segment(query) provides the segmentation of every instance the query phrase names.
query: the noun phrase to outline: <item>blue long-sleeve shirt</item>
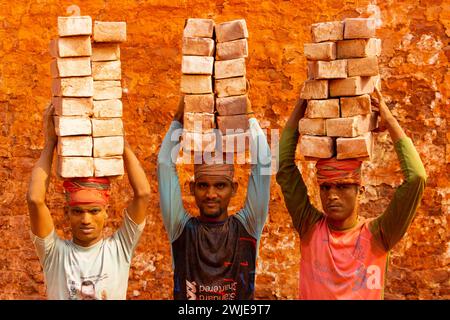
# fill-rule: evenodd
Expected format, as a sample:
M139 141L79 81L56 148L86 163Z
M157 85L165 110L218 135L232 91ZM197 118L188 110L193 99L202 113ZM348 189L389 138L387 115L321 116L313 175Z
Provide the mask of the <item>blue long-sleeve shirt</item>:
M268 208L270 189L270 180L271 154L267 140L256 119L252 117L249 121L250 133L250 143L256 147L257 161L252 166L247 188L247 194L244 207L224 221L219 223L206 223L190 215L184 208L181 195L181 190L175 164L175 160L180 148L179 138L182 128L181 122L173 121L163 141L158 157L158 176L160 200L163 221L171 243L174 268L174 298L179 299L197 299L202 298L217 299L252 299L254 288L254 274L259 241L268 213Z

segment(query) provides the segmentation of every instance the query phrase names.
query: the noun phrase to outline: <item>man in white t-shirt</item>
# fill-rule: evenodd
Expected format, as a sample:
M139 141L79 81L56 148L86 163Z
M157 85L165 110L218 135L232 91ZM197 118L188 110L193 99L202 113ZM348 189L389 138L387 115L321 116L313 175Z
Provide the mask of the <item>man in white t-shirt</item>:
M56 233L50 212L45 202L45 198L50 178L53 155L57 141L52 118L53 108L51 105L45 112L44 123L45 146L38 161L33 169L27 197L30 219L32 239L45 275L48 299L116 299L126 299L129 271L132 255L144 228L150 191L150 187L144 171L128 144L125 144L123 157L125 167L134 195L132 201L124 211L124 220L121 227L109 238L103 238L103 230L107 217L107 208L110 192L110 182L108 178L80 178L64 180L64 186L66 198L65 215L71 226L72 240L63 240Z

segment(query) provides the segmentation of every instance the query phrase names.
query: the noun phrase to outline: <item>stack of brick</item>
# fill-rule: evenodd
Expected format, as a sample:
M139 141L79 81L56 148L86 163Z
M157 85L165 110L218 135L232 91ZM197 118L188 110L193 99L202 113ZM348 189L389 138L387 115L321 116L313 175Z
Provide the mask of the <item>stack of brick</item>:
M62 178L102 176L118 176L124 173L122 156L124 147L123 134L121 94L122 96L120 57L118 42L126 41L126 22L95 22L93 39L95 43L91 45L92 21L89 16L72 16L70 17L58 17L58 30L59 38L51 42L51 54L55 58L51 63L53 104L55 109L55 130L58 137L58 161L57 172Z
M248 142L249 132L247 110L247 87L245 58L248 57L248 32L245 19L240 19L219 24L215 26L216 46L216 58L214 70L216 101L217 123L220 131L222 152L242 152L248 149L249 144Z
M299 129L301 135L300 144L300 152L307 158L329 158L334 156L338 159L358 158L363 160L371 158L373 144L371 131L377 127L377 114L372 110L370 96L375 87L380 85L377 57L381 52L381 41L375 37L375 20L370 18L351 18L340 21L312 24L312 42L304 45L304 52L308 62L308 79L305 83L301 98L308 100L305 118L300 120Z
M184 115L183 148L188 151L201 151L208 150L213 151L215 147L216 137L213 131L215 127L214 108L214 99L212 78L214 62L214 54L215 44L213 39L214 27L214 21L210 19L187 19L183 33L181 92L185 94L184 102L185 104Z

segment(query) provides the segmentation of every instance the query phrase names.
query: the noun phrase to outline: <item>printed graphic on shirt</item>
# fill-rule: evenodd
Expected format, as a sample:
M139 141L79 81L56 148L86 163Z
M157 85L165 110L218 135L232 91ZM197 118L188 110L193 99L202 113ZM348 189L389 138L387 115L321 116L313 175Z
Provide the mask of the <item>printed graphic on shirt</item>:
M224 279L224 282L207 285L203 284L198 285L195 281L189 282L191 281L186 280L186 292L188 300L232 300L236 299L237 282L232 279Z
M104 289L106 281L103 281L109 278L107 274L103 274L101 275L92 276L84 277L80 276L79 280L69 279L68 282L69 300L108 300L108 295L106 289Z

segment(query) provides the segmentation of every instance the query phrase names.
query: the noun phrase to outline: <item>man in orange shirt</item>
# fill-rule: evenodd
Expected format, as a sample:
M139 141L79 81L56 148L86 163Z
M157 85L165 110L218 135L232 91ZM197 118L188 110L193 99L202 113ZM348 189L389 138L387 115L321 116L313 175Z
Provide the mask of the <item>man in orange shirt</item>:
M382 299L389 251L404 235L413 219L421 199L426 181L426 173L420 158L410 138L408 138L384 102L382 97L377 89L381 118L385 123L392 139L398 156L405 181L396 191L387 209L375 219L365 219L358 216L358 197L364 191L361 187L361 162L353 159L346 160L324 159L317 162L317 179L320 186L320 196L324 212L319 211L310 203L307 193L307 188L295 163L295 151L299 137L298 123L305 113L306 101L300 100L287 122L280 141L280 166L277 176L277 182L281 186L287 208L301 239L300 286L300 299Z

